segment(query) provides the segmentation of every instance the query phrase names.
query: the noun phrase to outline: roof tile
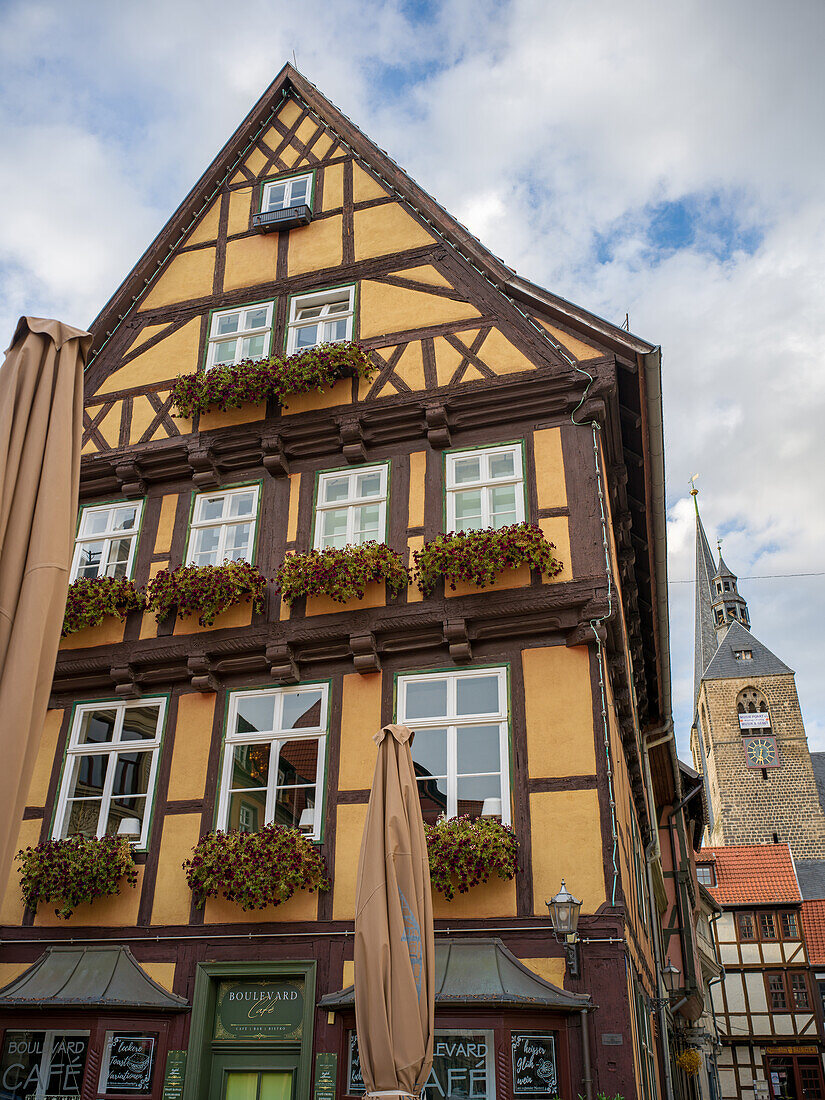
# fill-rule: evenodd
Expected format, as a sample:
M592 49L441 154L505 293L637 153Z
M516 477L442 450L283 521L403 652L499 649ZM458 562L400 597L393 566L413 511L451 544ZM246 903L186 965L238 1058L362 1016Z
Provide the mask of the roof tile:
M697 854L697 864L714 862L717 886L708 888L713 897L722 905L770 905L799 903L802 899L789 847L785 844L743 845L704 848Z
M809 901L804 901L802 905L802 921L809 962L813 965L825 965L825 899Z

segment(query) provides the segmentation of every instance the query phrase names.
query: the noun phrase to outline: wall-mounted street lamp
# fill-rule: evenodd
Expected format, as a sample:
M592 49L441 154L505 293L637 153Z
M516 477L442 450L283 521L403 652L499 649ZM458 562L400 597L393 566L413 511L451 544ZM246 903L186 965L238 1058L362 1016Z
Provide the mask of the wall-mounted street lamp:
M571 977L579 977L580 973L577 927L582 904L581 900L575 898L566 888L564 879L562 881L560 890L550 901L546 901L556 941L564 944L566 964Z
M678 990L679 986L679 978L681 974L681 970L671 962L668 956L666 964L662 969L662 977L666 993L665 997L659 998L651 998L651 1002L657 1010L666 1007L670 1004L670 995Z

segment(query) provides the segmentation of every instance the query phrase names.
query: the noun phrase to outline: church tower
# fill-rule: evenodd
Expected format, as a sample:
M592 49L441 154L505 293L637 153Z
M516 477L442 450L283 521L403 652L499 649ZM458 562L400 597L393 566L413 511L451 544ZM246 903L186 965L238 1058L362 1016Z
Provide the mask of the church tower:
M695 677L695 705L691 744L695 768L704 776L709 820L705 841L711 845L788 843L796 860L825 859L825 815L820 804L793 672L751 633L748 605L738 589L737 579L720 555L715 563L698 511L697 490L692 491L696 508Z

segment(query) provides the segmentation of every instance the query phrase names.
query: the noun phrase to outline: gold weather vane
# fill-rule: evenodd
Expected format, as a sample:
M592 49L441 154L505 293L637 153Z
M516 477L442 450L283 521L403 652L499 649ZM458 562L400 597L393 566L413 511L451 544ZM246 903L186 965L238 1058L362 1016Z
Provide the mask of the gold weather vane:
M698 494L698 489L696 489L695 483L700 475L696 473L689 479L689 483L691 487L690 492L694 497Z

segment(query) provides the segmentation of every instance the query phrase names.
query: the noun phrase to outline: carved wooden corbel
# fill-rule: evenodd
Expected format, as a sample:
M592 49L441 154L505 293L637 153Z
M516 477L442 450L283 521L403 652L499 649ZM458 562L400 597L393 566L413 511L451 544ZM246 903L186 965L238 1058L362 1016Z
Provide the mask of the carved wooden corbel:
M451 439L448 414L445 405L428 405L425 410L428 443L435 449L444 449L450 446Z
M197 488L206 489L217 488L220 483L218 472L210 445L199 441L192 441L187 448L187 458L189 465L193 472L192 479Z
M145 496L147 486L141 476L141 472L137 460L133 457L128 457L120 460L115 467L114 471L119 483L121 490L126 497L133 498Z
M265 656L270 665L270 674L274 679L283 684L300 682L300 672L291 647L285 643L275 643L267 646Z
M366 460L366 451L360 419L356 417L348 417L339 419L338 424L343 456L348 463L355 464Z
M187 671L190 677L190 683L195 690L204 693L216 692L220 685L212 670L211 662L205 654L194 654L187 659Z
M135 699L140 697L142 693L140 686L136 683L134 671L130 665L111 668L109 674L112 681L115 685L115 693L118 697Z
M362 674L380 671L381 666L374 636L371 632L357 635L350 635L349 642L353 656L354 666L357 671Z
M448 645L451 658L457 662L465 662L472 659L471 645L465 619L445 620L444 627L444 639Z
M276 432L262 433L261 440L262 464L272 477L286 477L289 473L289 464L280 435Z

